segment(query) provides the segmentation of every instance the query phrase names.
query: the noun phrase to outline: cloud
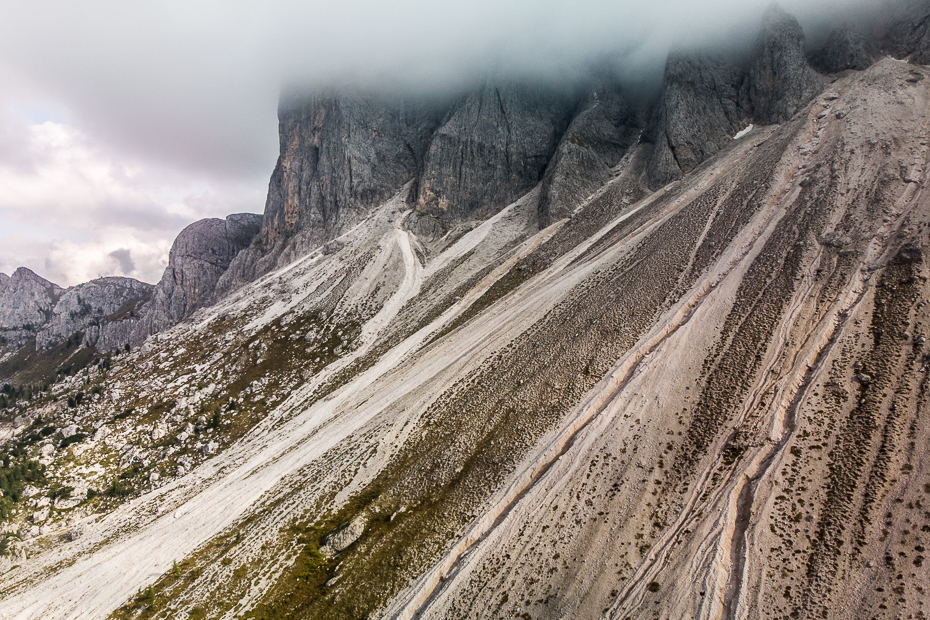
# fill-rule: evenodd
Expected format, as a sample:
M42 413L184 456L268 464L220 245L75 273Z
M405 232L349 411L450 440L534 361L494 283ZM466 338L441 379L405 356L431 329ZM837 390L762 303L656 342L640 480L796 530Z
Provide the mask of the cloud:
M123 151L90 136L72 126L51 121L19 125L0 114L0 128L14 126L9 132L17 135L18 153L0 158L0 247L5 248L0 258L0 268L10 271L23 264L60 284L73 285L96 277L118 273L151 282L157 281L167 263L167 253L176 234L192 221L206 217L221 217L233 211L259 211L264 199L264 183L186 171L141 158L138 154Z
M109 256L114 259L119 266L120 272L124 275L129 275L135 271L135 264L131 256L131 250L127 248L120 248L109 253Z
M137 276L153 281L160 275L149 252L165 246L191 220L241 211L261 212L266 187L277 153L276 103L282 86L296 84L312 88L346 81L410 91L455 89L489 72L573 76L593 58L611 58L628 79L653 80L660 74L669 47L749 39L770 0L472 0L463 3L432 0L270 0L259 3L242 0L168 0L156 3L129 3L122 0L63 2L0 2L0 268L18 260L40 270L48 263L65 285L93 270L126 270L109 254L122 248L132 251ZM881 7L879 0L781 0L809 26ZM68 265L47 254L53 248L74 250L81 265ZM116 241L116 230L137 240L138 246ZM91 258L91 248L104 253Z

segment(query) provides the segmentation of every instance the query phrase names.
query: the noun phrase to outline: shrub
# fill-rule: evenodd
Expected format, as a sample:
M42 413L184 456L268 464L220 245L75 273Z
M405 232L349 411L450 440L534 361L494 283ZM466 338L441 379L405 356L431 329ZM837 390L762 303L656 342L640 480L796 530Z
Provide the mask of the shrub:
M88 436L83 433L78 433L62 440L60 444L60 449L64 449L73 444L82 442Z
M658 592L661 587L658 581L653 581L648 584L647 589L648 591L653 592Z

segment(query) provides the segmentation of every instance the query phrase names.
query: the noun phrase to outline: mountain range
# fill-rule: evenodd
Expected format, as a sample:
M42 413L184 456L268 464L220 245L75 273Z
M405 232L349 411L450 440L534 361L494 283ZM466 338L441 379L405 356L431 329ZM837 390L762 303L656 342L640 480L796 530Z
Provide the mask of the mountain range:
M178 236L159 284L111 276L64 290L24 268L0 279L0 520L0 618L924 618L930 611L930 485L927 327L930 124L930 3L893 2L878 23L841 23L811 46L796 18L773 5L747 46L675 50L668 56L660 92L643 95L600 64L570 82L491 75L463 93L406 96L356 88L284 93L279 108L280 152L262 215L240 214L193 223Z

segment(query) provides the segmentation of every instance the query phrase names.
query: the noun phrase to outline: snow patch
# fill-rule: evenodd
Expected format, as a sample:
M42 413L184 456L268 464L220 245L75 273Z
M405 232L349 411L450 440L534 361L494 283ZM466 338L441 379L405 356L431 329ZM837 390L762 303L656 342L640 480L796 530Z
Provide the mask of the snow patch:
M751 132L755 125L751 124L745 128L734 135L733 140L737 140L747 135Z

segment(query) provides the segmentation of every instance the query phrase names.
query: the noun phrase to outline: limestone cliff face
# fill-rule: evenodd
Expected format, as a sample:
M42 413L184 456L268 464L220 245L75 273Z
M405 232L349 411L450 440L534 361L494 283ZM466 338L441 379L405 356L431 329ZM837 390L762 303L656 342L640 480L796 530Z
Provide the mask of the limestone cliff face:
M792 117L823 90L823 81L809 65L804 53L804 33L796 19L777 7L772 7L768 11L763 22L763 27L758 39L749 74L749 99L754 120L762 124L783 123Z
M385 201L416 177L431 134L443 116L442 106L430 101L409 101L396 97L350 92L327 92L305 98L286 97L279 109L280 154L271 178L261 230L261 244L242 254L232 265L217 289L222 293L228 292L330 240L365 217L371 208Z
M749 123L772 124L788 121L823 89L823 81L809 65L804 53L804 34L796 18L773 6L765 15L760 33L746 61L741 54L717 55L700 52L672 54L667 62L662 94L654 112L648 134L656 146L649 166L650 184L656 188L678 179L724 147L733 135Z
M0 282L0 334L9 345L21 346L38 332L50 318L55 305L64 289L46 280L25 267L20 267L8 278Z
M237 214L228 216L225 220L213 218L198 221L184 229L175 240L169 255L169 264L155 290L144 318L133 330L133 341L139 341L152 334L172 326L199 309L214 302L217 284L235 257L255 240L261 228L262 216L255 214Z
M678 53L670 56L667 62L662 95L655 109L651 128L655 151L649 167L650 179L653 186L661 186L677 179L717 152L730 141L731 137L749 123L748 77L745 67L732 58L706 53Z
M619 86L606 80L600 80L588 93L561 139L555 154L547 168L543 178L538 212L540 227L544 227L557 220L568 216L587 197L611 178L611 169L620 161L627 150L637 139L640 129L637 115Z
M846 23L831 32L825 44L812 56L812 64L818 69L826 73L837 73L848 70L863 70L872 65L878 55L874 45L866 39L862 32L852 24Z
M444 223L475 217L484 217L509 204L540 182L566 128L576 105L571 94L544 85L512 82L502 83L492 80L482 87L462 97L450 111L432 138L419 181L416 208L421 215L436 218Z
M930 64L930 3L925 0L912 0L893 7L881 42L882 49L897 58L909 58L914 64Z

